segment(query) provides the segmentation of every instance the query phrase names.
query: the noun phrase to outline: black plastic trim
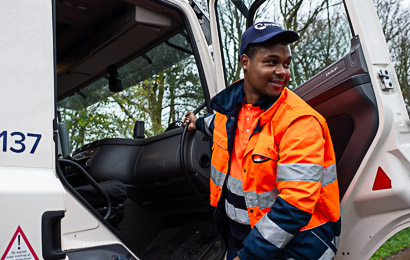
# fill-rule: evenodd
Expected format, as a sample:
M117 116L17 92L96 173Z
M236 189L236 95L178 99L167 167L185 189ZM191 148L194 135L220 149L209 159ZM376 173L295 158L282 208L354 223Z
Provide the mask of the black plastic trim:
M343 0L343 3L346 15L347 15L347 17L351 31L352 37L353 37L357 34L355 34L353 26L351 20L347 7L345 0Z
M370 76L366 73L364 74L354 75L347 79L330 88L311 99L307 100L306 100L309 104L309 105L314 107L315 106L320 104L326 101L330 98L342 93L358 85L369 83L371 83L370 78Z
M61 250L61 219L65 216L65 212L62 210L58 211L48 211L43 213L41 226L42 230L42 249L43 259L48 260L61 259L66 257L65 253ZM58 133L56 113L57 109L57 72L56 37L56 0L51 0L52 10L52 22L53 44L53 73L54 77L53 81L54 85L54 113L52 122L53 128L54 154L56 154L55 161L57 165L58 141L57 137Z
M179 127L174 129L173 129L157 135L142 139L117 138L107 138L99 140L86 144L83 146L74 151L73 154L74 155L78 153L89 149L95 147L102 145L112 145L135 146L143 146L149 143L156 142L173 136L180 135L182 132L183 127Z
M77 169L83 176L85 176L95 190L103 196L107 204L107 211L105 217L104 215L104 219L108 219L111 213L112 207L112 203L110 198L108 195L94 179L83 167L76 162L71 160L63 159L59 159L59 163L64 165L70 165Z
M42 238L42 252L44 260L50 260L65 259L66 255L61 248L61 220L65 215L64 210L58 211L48 211L43 213L41 222Z
M249 11L245 4L244 4L242 0L231 0L231 1L242 14L243 16L247 17L249 13Z
M186 181L194 193L202 204L209 206L210 202L205 200L198 189L193 182L193 181L189 175L186 170L187 167L185 161L185 139L189 124L186 124L184 128L181 137L180 142L179 157L181 169ZM192 112L196 115L206 104L205 103L199 107L195 110Z
M252 4L249 10L248 14L246 18L246 30L254 24L254 17L257 10L266 0L255 0Z
M223 43L221 39L220 25L219 20L219 16L217 7L218 0L216 0L214 4L215 14L217 25L218 32L218 36L220 48L219 50L213 50L215 53L215 51L219 51L221 56L223 72L224 78L224 82L226 88L227 85L227 75L226 71L224 53L223 55L222 49Z
M58 128L56 115L57 113L57 64L56 43L56 22L57 24L56 17L56 0L51 0L52 6L52 17L53 49L53 73L54 77L53 81L54 87L54 113L52 122L53 126L53 134L54 148L56 157L57 159L58 151Z
M118 237L121 242L134 253L139 257L140 253L136 248L123 238L122 234L118 233L120 232L114 228L95 208L76 191L69 183L65 177L60 166L57 159L56 160L57 174L60 180L63 185L76 199L80 201L82 205L86 207L93 215L95 217L101 222L105 225L105 227L109 229L114 235Z

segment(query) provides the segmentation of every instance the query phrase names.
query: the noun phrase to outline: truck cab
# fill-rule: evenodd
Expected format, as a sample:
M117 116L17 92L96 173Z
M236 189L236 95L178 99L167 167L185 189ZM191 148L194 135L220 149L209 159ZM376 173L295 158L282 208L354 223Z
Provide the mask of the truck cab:
M337 259L367 259L391 236L410 225L409 157L410 123L405 103L374 4L371 0L324 1L309 5L305 0L298 6L284 6L278 1L246 1L214 0L204 1L160 0L109 0L9 1L2 4L0 30L4 36L0 41L0 74L3 80L0 107L0 178L1 209L0 256L6 259L224 259L226 248L213 223L213 209L209 204L209 178L212 138L200 132L188 132L181 124L186 111L194 111L198 116L213 112L209 104L212 97L242 76L238 62L239 39L242 32L257 21L272 20L300 33L300 42L291 46L293 61L290 88L327 119L335 149L341 202L342 228Z

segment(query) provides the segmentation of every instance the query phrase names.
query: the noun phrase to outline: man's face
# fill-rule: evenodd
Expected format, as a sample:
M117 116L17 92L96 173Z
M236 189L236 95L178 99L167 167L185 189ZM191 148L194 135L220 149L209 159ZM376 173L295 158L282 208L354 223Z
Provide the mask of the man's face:
M288 84L290 77L290 68L291 56L289 46L286 44L280 44L276 43L268 46L260 46L253 58L251 59L244 53L241 58L241 63L245 76L245 84L244 89L247 102L254 103L264 98L275 98L279 96L284 87Z

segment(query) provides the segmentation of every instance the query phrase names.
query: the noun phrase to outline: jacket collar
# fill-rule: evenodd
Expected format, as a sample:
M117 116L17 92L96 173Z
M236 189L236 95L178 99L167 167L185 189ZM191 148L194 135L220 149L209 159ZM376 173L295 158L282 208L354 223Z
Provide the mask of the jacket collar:
M230 114L238 110L242 105L245 99L244 92L244 80L240 79L213 97L211 101L211 107L216 111L222 114ZM260 125L262 126L268 122L272 118L280 104L286 97L289 90L285 87L280 95L277 100L266 101L262 101L259 105L262 107L266 106L266 110L261 114L260 119Z
M282 91L280 95L276 101L267 109L261 114L259 123L260 123L261 126L265 125L267 122L271 120L279 107L281 103L283 103L287 96L289 91L290 91L286 86Z
M241 105L244 100L244 83L243 79L242 79L235 82L227 88L226 88L211 99L211 105L212 109L222 114L228 114L233 112L237 110Z

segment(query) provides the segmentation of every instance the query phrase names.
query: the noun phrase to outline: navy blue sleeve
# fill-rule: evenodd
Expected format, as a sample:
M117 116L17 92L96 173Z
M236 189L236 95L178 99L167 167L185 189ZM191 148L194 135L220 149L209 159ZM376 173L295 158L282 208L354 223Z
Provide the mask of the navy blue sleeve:
M247 260L272 259L279 253L280 249L285 247L290 240L298 233L301 228L307 225L312 215L295 207L279 197L278 197L269 212L263 216L253 228L243 243L245 247L238 251L238 256L243 260Z

